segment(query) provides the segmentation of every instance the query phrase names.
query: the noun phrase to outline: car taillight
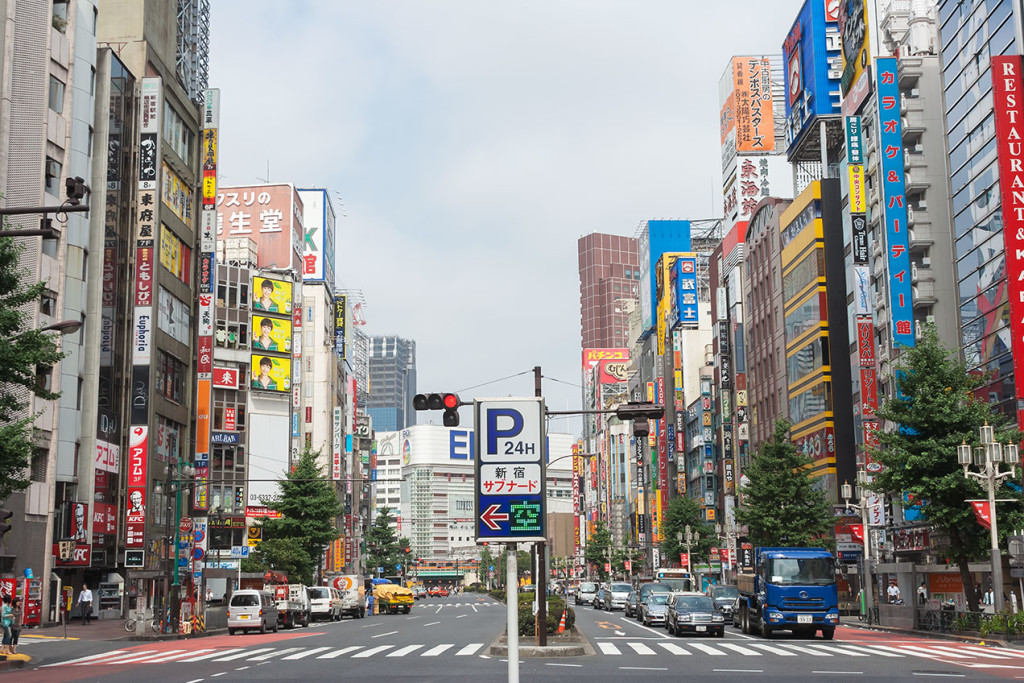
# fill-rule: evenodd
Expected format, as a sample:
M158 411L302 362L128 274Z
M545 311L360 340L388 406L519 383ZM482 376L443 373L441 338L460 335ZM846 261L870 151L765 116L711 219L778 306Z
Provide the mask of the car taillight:
M230 619L231 617L231 615L230 610L227 610L227 618Z
M263 611L262 608L259 612L258 616L263 616Z

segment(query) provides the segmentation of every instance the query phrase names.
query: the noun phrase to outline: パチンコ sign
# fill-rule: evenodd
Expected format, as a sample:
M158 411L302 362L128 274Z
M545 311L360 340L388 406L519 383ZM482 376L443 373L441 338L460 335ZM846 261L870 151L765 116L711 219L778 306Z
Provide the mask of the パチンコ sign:
M476 533L478 540L501 542L540 541L545 539L545 468L547 449L544 426L544 404L542 398L480 399L474 403L476 450Z

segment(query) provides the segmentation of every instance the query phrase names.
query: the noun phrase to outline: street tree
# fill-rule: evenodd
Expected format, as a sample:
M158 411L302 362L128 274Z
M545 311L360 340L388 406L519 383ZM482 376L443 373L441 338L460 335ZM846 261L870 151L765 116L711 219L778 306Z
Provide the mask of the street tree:
M691 568L696 561L710 561L710 549L717 544L713 527L703 520L703 516L698 500L687 496L679 496L672 499L663 513L661 526L662 532L660 547L663 554L673 566L678 565L682 554L687 552L685 530L688 525L692 534L699 535L699 541L690 548L690 555ZM682 541L678 540L681 533Z
M374 523L368 531L364 539L366 544L365 561L366 572L376 576L380 567L383 574L390 575L397 572L397 565L407 567L413 558L411 554L410 542L408 538L399 538L393 526L395 519L390 509L382 506Z
M32 427L35 416L28 411L31 395L46 400L56 400L61 394L49 390L45 382L40 381L44 371L63 359L55 334L25 329L31 322L31 309L37 308L47 285L43 282L26 285L33 281L19 265L20 248L12 238L0 237L0 337L4 340L0 347L0 414L0 501L7 499L13 492L23 490L30 484L28 468L33 450Z
M318 570L323 552L340 534L336 524L343 512L335 493L333 483L327 479L317 462L318 453L307 448L303 451L295 465L279 483L279 494L266 505L282 515L278 518L262 518L263 539L252 558L264 567L282 571L284 566L289 566L294 577L304 583L312 583Z
M600 581L607 581L609 574L605 569L605 563L610 561L610 553L612 546L612 540L611 533L603 521L599 520L595 524L595 530L588 538L584 553L585 561L596 568L596 572Z
M823 491L815 488L806 472L813 461L797 450L789 435L790 424L783 419L776 422L772 438L764 443L744 472L748 482L742 489L744 504L735 511L736 523L748 527L748 537L755 546L785 546L834 545L831 536L834 515Z
M989 557L989 533L977 522L968 499L986 499L987 493L979 483L965 477L956 457L956 447L962 443L979 444L979 428L987 423L996 427L999 441L1020 440L1020 436L988 402L985 387L993 380L989 375L971 372L955 351L950 351L942 345L933 326L926 325L915 347L902 349L890 380L895 381L896 395L883 402L875 414L886 423L886 429L876 433L877 447L870 450L869 456L883 467L868 488L914 505L927 523L942 531L949 541L946 558L958 565L970 610L977 610L979 597L968 567L968 562ZM1001 545L1005 548L1005 535L1012 530L1024 527L1020 491L1004 484L996 491L996 498L1014 500L997 505Z

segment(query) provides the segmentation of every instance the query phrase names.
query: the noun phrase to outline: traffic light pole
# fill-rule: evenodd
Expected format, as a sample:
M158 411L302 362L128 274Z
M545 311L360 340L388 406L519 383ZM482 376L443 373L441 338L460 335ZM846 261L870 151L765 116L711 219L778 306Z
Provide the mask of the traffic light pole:
M537 622L535 630L537 646L544 648L547 644L547 607L546 603L547 589L546 541L539 541L535 547L537 574ZM541 366L534 366L535 388L535 397L542 397L541 382Z

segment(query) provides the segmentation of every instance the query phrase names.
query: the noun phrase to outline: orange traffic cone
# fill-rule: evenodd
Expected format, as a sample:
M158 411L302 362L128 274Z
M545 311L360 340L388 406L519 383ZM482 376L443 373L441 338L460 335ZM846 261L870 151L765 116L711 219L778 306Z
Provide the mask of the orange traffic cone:
M563 613L561 617L557 632L562 634L565 630L566 622L566 617L567 611L563 609Z

